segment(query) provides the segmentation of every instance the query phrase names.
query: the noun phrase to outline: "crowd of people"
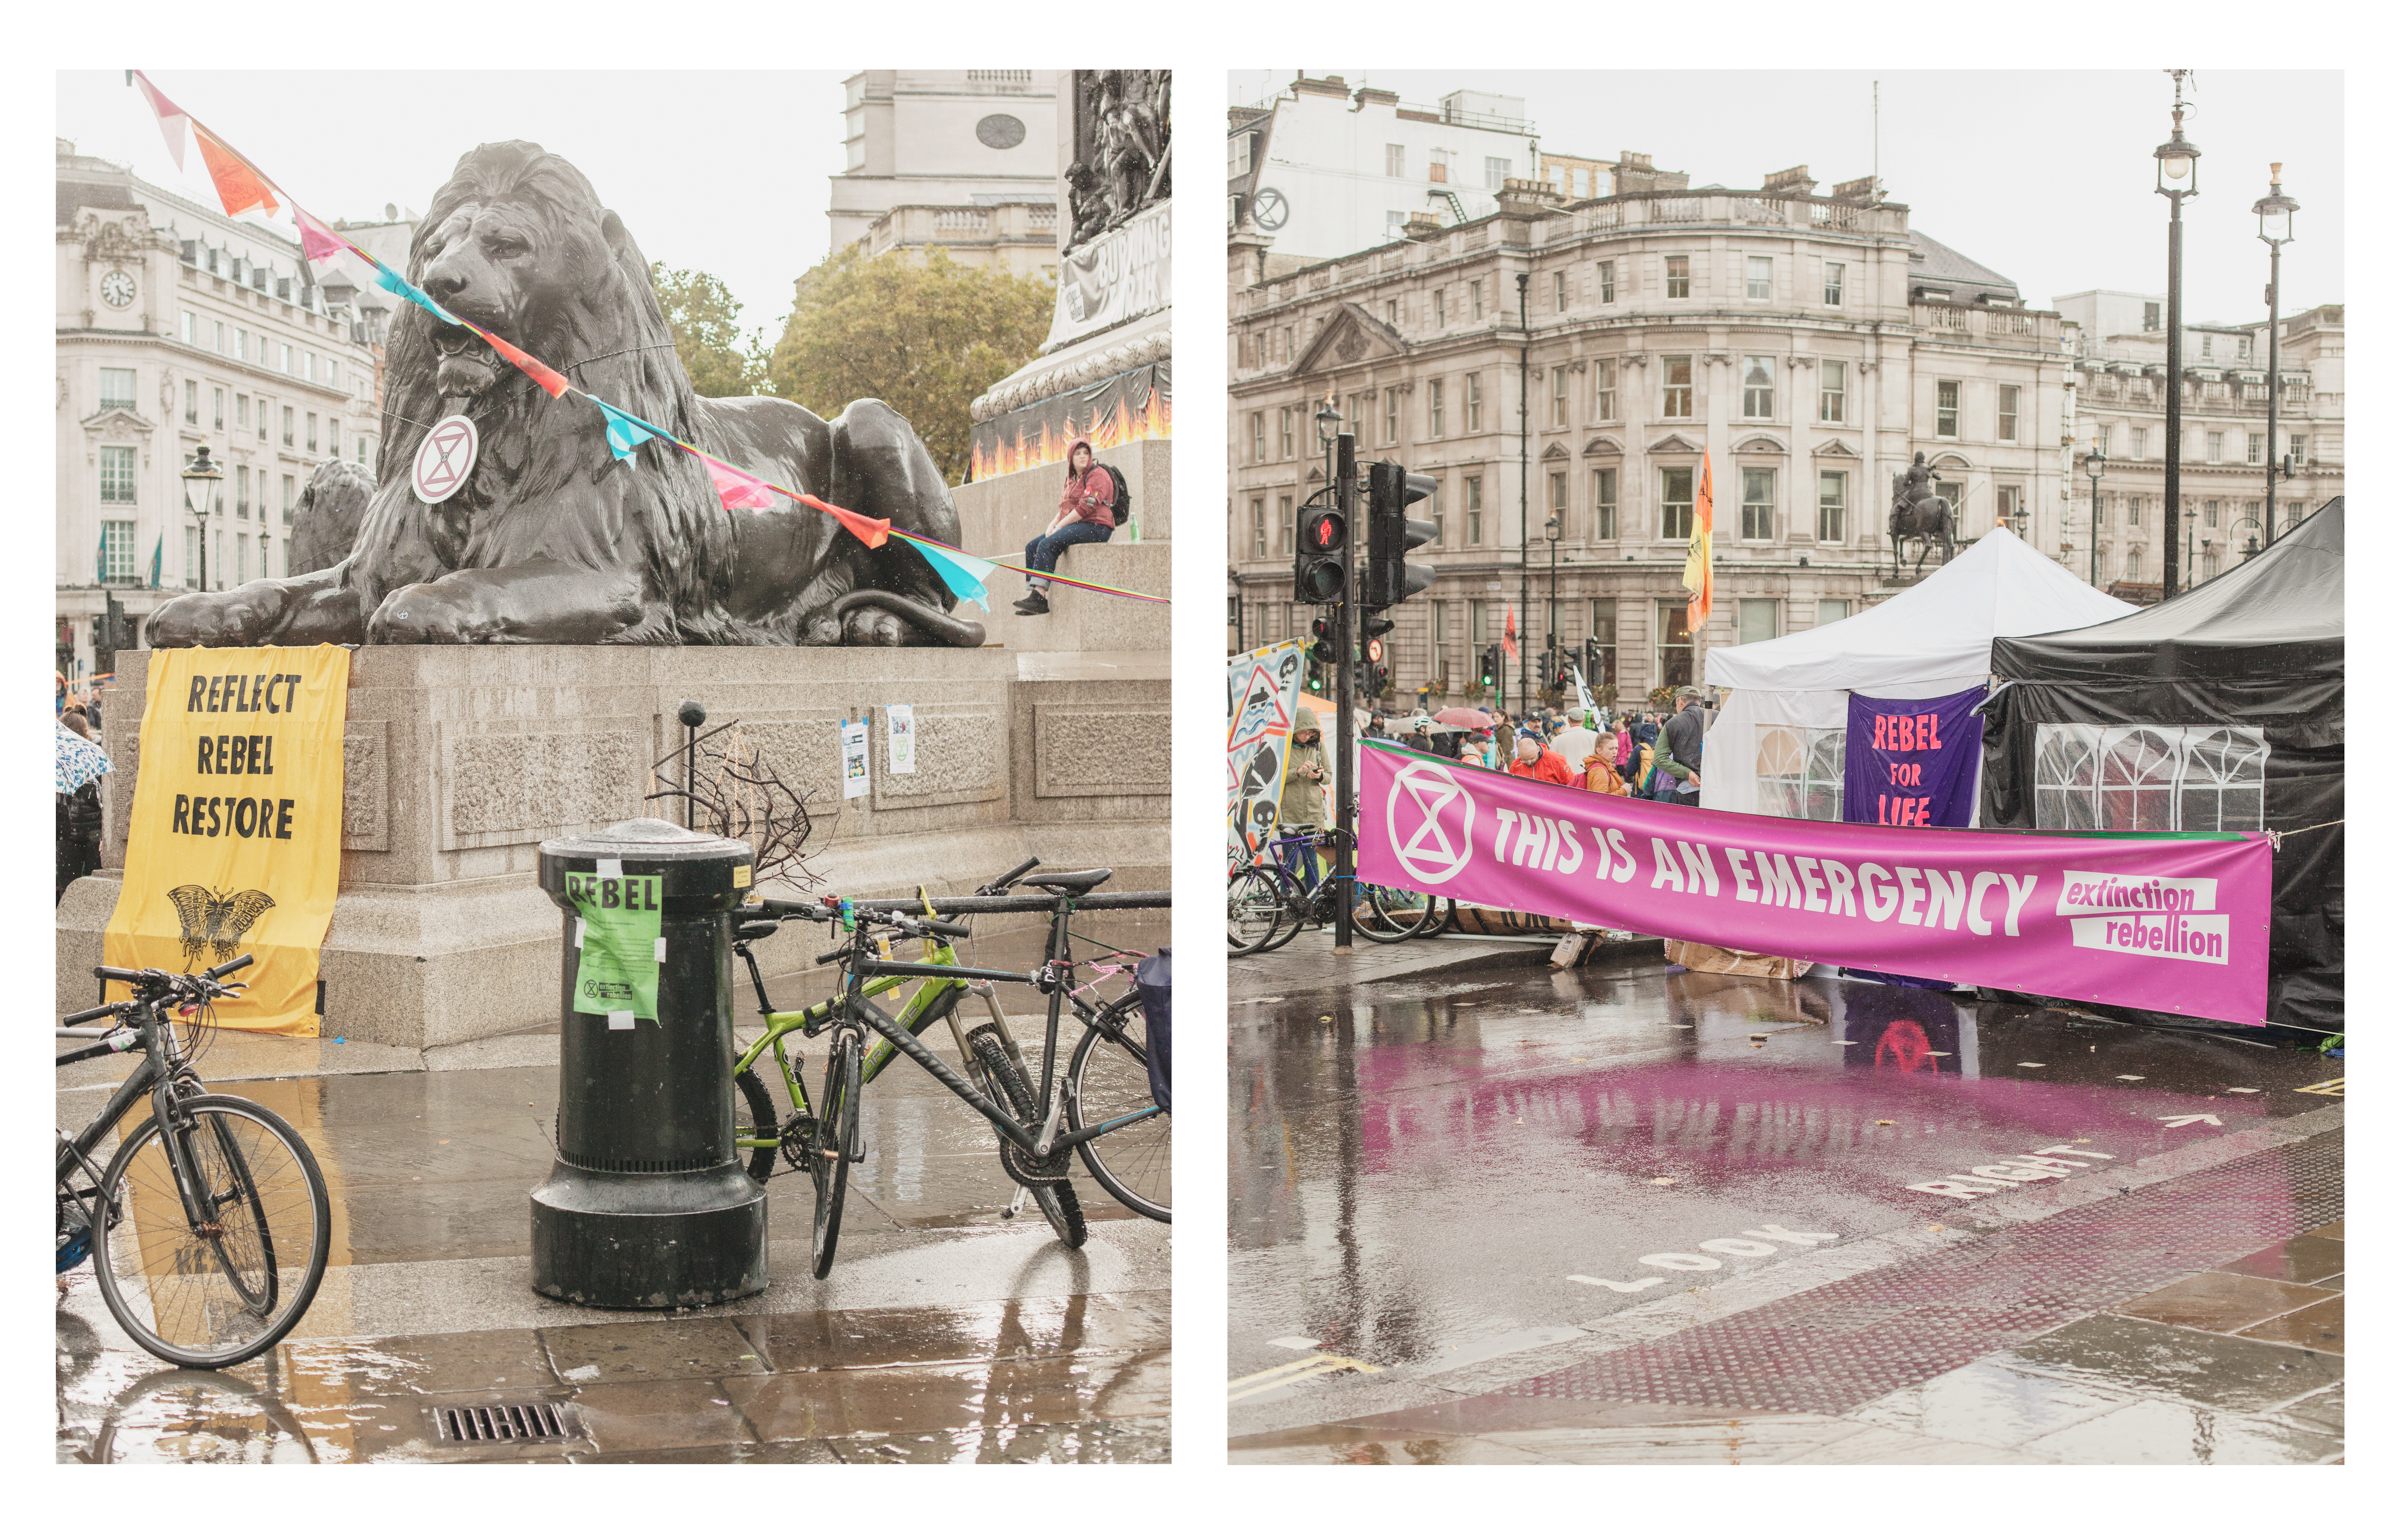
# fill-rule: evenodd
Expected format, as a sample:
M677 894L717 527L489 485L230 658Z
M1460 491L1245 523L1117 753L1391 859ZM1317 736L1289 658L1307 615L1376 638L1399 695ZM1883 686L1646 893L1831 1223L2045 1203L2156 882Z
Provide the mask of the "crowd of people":
M71 691L64 673L54 673L56 732L56 899L61 899L70 883L101 866L102 809L97 779L112 768L98 744L100 706L97 688L85 695Z
M1673 712L1535 708L1515 715L1505 710L1485 710L1493 722L1483 727L1444 725L1425 712L1404 719L1371 712L1364 728L1368 736L1395 739L1412 749L1541 781L1685 806L1699 803L1705 723L1701 690L1686 686L1677 690Z

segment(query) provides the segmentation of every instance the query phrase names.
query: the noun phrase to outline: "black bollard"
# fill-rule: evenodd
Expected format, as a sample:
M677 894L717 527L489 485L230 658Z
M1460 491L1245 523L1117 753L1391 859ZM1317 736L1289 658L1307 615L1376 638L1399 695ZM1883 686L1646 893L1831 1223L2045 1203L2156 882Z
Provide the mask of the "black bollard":
M532 1285L540 1294L582 1306L655 1309L716 1304L763 1290L768 1284L766 1189L751 1180L734 1151L729 913L748 896L753 850L744 842L700 834L657 819L638 819L593 834L542 843L540 885L565 912L557 1159L549 1180L532 1192ZM644 994L644 957L655 963L655 1001Z

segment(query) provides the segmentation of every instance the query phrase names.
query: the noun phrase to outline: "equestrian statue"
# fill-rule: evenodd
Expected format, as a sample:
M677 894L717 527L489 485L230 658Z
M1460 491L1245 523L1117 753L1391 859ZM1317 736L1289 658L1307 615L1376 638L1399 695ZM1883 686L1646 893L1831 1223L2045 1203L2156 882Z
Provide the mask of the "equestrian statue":
M1901 573L1904 540L1915 538L1919 544L1914 573L1921 575L1924 559L1938 541L1942 563L1947 563L1953 555L1954 510L1947 499L1933 492L1933 474L1923 452L1919 451L1908 469L1895 478L1889 530L1894 552L1893 578L1897 580Z

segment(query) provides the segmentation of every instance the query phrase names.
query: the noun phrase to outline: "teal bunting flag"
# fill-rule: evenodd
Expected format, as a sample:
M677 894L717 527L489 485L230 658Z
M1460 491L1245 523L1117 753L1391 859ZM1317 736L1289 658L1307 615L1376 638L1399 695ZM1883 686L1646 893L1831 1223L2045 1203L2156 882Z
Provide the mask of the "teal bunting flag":
M149 585L152 590L160 589L163 565L163 531L154 547L154 553L150 572Z
M648 440L664 439L666 435L637 418L586 393L586 397L606 416L608 444L618 460L628 459L638 447Z
M923 556L954 594L963 600L972 601L988 613L990 606L984 581L997 573L999 566L989 561L957 553L941 547L908 539L909 543Z
M418 288L387 267L376 267L376 280L379 285L399 296L417 304L447 324L461 324L459 320Z

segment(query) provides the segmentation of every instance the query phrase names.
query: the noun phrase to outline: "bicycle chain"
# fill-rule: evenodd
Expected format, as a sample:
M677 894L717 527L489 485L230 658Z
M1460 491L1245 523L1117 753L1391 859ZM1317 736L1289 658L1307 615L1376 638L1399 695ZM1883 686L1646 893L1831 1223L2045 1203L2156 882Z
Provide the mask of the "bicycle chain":
M793 1169L805 1172L809 1170L812 1154L811 1145L816 1129L816 1120L813 1115L795 1113L782 1127L779 1138L779 1148L782 1159Z

